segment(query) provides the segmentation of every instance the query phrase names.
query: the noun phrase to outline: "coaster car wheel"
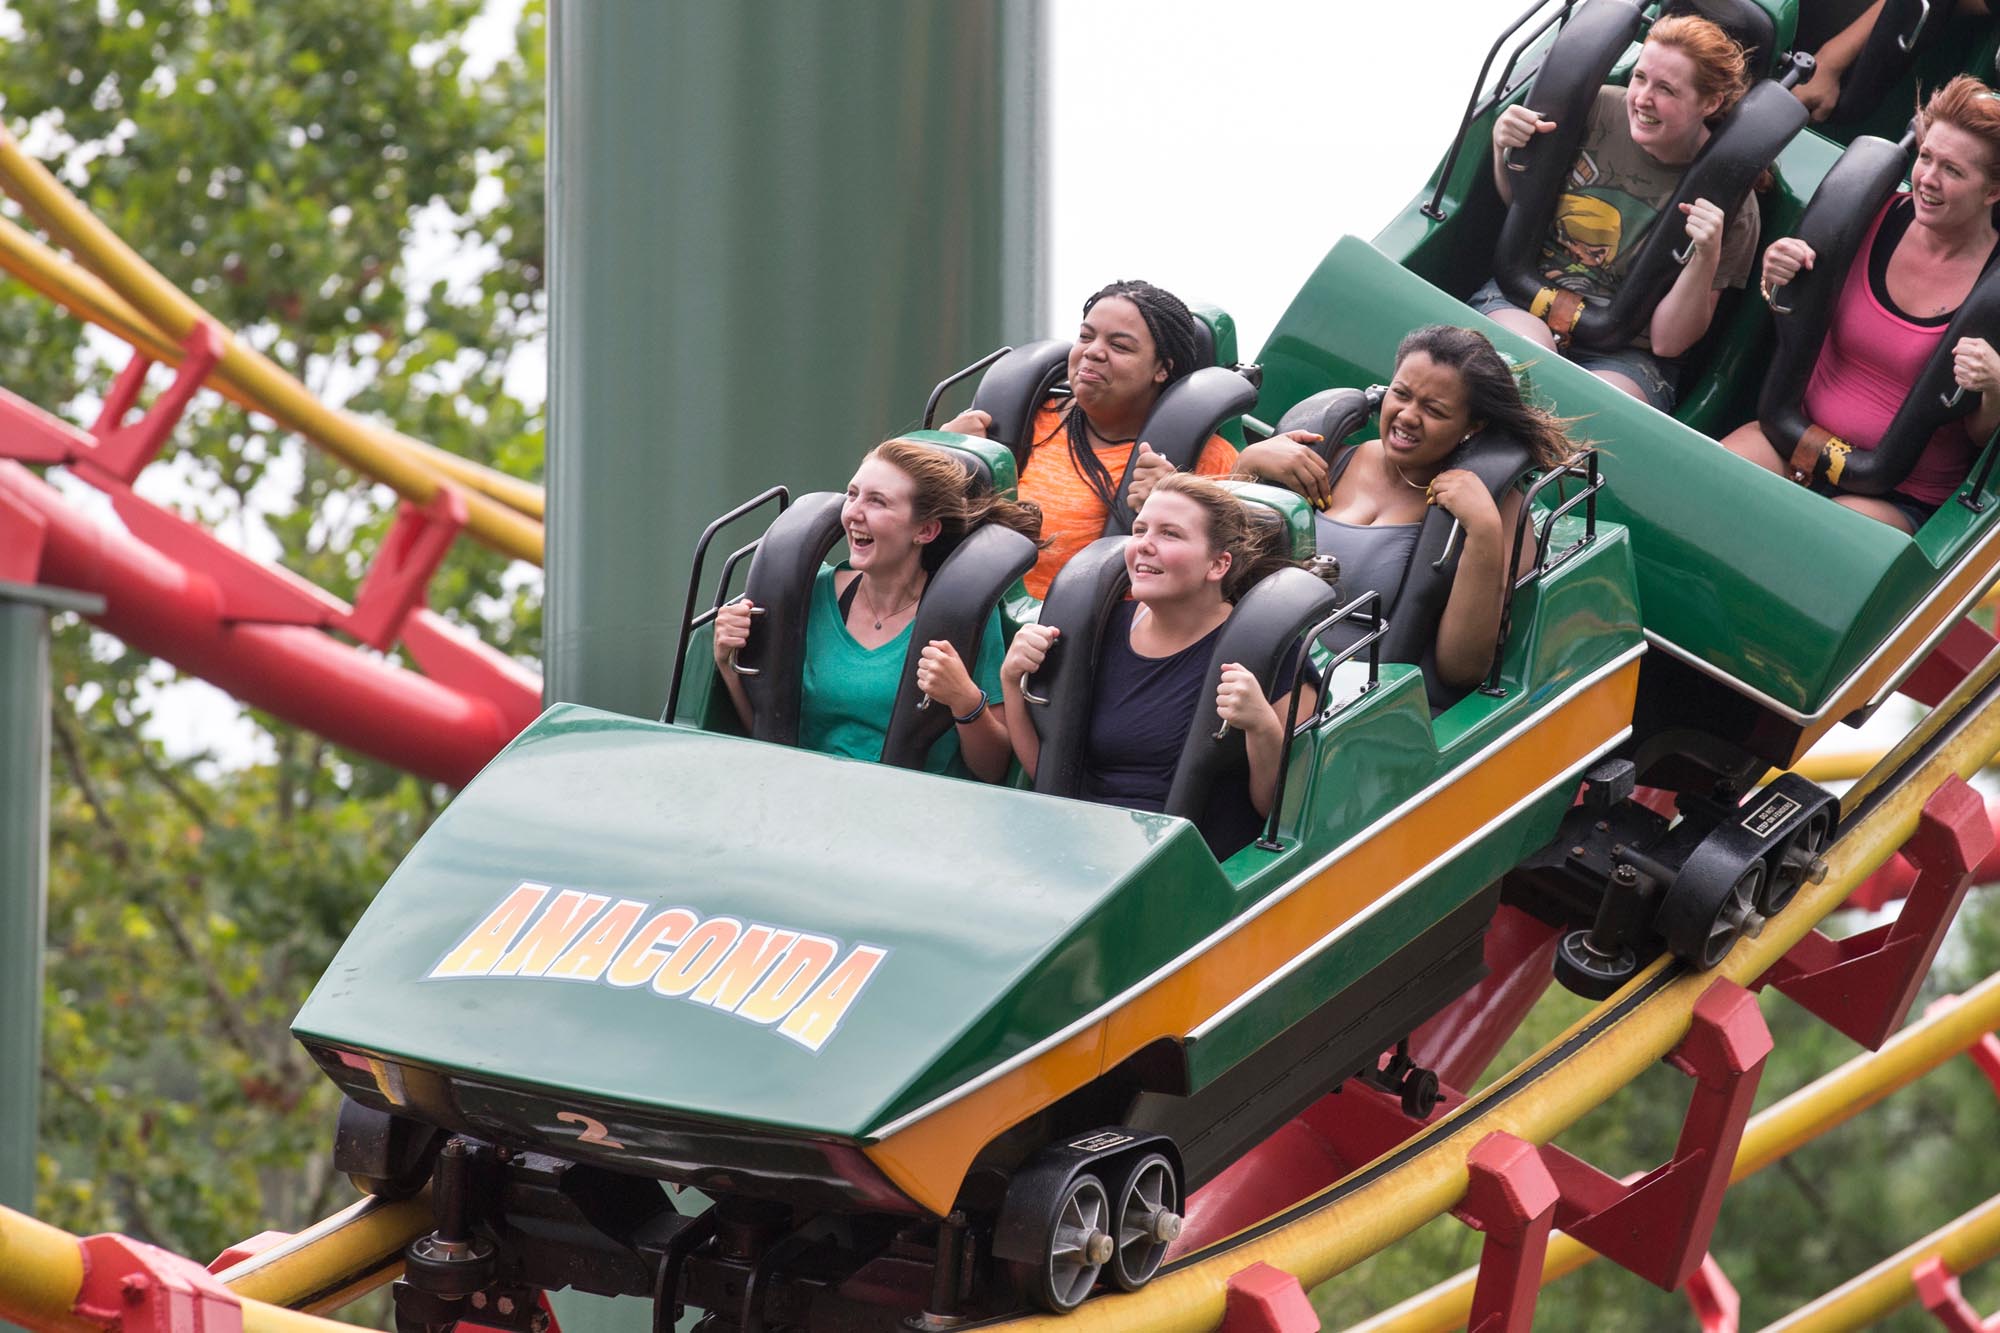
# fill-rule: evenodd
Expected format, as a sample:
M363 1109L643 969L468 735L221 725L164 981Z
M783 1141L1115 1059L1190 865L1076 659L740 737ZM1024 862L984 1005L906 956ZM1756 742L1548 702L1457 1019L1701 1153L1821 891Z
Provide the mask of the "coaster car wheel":
M1121 1289L1133 1292L1146 1284L1157 1272L1170 1245L1182 1229L1179 1185L1172 1163L1161 1153L1148 1153L1138 1159L1125 1174L1116 1194L1116 1249L1110 1265L1111 1280Z
M1620 945L1608 953L1602 951L1592 942L1592 930L1585 928L1568 931L1559 942L1554 965L1556 979L1569 991L1584 998L1601 1001L1614 993L1637 973L1640 964L1632 949Z
M1034 1296L1041 1306L1055 1313L1066 1313L1081 1304L1090 1292L1106 1263L1113 1259L1116 1245L1112 1232L1111 1204L1104 1185L1094 1174L1086 1173L1077 1176L1059 1195L1049 1217L1043 1256L1035 1271Z
M1825 863L1821 855L1831 839L1834 810L1824 808L1807 820L1792 840L1772 854L1769 860L1770 868L1757 899L1756 910L1764 917L1774 916L1786 906L1806 882L1816 882L1825 876Z
M1761 931L1762 919L1755 906L1767 875L1765 862L1757 859L1741 870L1735 880L1719 893L1712 885L1689 884L1684 876L1669 892L1660 910L1660 930L1673 954L1701 971L1718 965L1741 937Z

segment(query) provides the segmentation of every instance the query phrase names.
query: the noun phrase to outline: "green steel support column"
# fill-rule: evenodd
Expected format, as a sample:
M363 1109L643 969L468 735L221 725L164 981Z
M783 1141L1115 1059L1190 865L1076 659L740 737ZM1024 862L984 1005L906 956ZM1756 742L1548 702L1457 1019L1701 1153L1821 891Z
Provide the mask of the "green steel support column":
M546 696L650 716L661 710L691 549L703 524L722 509L775 482L803 490L841 486L866 446L917 424L930 386L995 345L1039 335L1042 232L1042 8L1031 0L739 0L725 5L599 0L551 5L550 169L551 337Z
M842 485L865 446L918 424L930 386L998 344L1039 335L1044 225L1041 0L742 0L712 4L595 0L550 5L549 214L551 306L545 696L649 716L662 709L693 541L717 512L776 482L803 491ZM644 1333L651 1313L640 1301L607 1302L566 1292L557 1301L565 1333Z
M39 1080L41 1061L41 996L46 917L49 716L48 617L53 611L101 609L98 599L53 589L0 582L0 1205L31 1213L34 1206Z

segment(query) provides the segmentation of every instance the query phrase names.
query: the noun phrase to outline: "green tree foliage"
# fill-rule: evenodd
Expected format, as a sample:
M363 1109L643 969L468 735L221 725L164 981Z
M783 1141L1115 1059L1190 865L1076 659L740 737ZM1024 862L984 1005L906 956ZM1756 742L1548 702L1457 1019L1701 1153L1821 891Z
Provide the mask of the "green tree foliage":
M511 29L480 18L486 0L12 0L13 33L0 47L0 101L12 130L101 218L176 284L320 394L453 451L529 477L543 461L539 391L513 393L508 368L542 334L543 5L530 0ZM115 1228L200 1257L266 1227L295 1228L353 1197L327 1167L334 1098L286 1028L349 926L448 793L252 713L256 760L172 757L146 736L167 670L75 622L58 633L41 1215L76 1230ZM351 598L392 516L394 501L262 418L202 393L140 488L342 597ZM0 306L0 384L46 407L86 412L123 356L27 290L11 283ZM432 607L524 658L539 653L539 576L461 540L431 588Z

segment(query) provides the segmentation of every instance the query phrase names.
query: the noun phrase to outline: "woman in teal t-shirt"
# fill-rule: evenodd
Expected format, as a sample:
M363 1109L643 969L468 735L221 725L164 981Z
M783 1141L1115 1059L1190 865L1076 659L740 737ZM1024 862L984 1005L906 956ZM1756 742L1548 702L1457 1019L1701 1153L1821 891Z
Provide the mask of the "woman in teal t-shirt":
M951 456L911 441L893 440L870 451L849 484L841 518L851 555L839 568L822 568L810 593L798 744L807 749L868 760L879 758L912 633L913 620L929 577L953 539L985 522L999 522L1037 538L1041 515L1032 507L990 495L967 497L965 471ZM955 726L932 746L925 769L999 782L1007 771L1011 751L1000 703L999 665L1003 649L997 608L989 618L971 670L948 641L934 639L921 650L917 687L952 714ZM715 660L741 720L750 725L749 699L727 661L747 642L754 607L741 599L720 609L715 622Z

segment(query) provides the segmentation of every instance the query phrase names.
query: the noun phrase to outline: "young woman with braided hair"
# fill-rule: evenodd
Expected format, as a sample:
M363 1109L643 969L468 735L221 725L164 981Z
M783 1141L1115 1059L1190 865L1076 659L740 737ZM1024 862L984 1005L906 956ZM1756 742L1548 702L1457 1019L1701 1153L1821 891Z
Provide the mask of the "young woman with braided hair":
M1135 512L1157 481L1173 472L1172 466L1137 438L1164 388L1194 370L1198 354L1195 317L1175 295L1145 281L1123 280L1105 286L1088 298L1068 362L1069 396L1048 399L1030 425L1031 448L1020 474L1018 495L1041 507L1048 546L1023 582L1032 596L1043 598L1056 573L1071 556L1100 536L1134 445L1138 443L1129 498ZM1227 440L1215 435L1207 441L1192 472L1224 477L1237 470L1237 452ZM943 429L984 437L991 423L986 413L975 409L947 423Z
M906 440L891 440L868 452L849 484L841 518L851 555L839 568L822 568L810 592L798 741L802 748L867 760L879 758L894 704L917 610L934 570L960 537L983 523L997 522L1035 538L1041 522L1033 507L991 495L967 496L964 469L943 451ZM921 651L917 674L918 689L952 714L955 726L931 746L926 769L997 782L1006 775L1010 753L998 675L1003 645L998 609L988 617L975 662L965 663L947 640L932 640ZM714 660L743 725L751 724L750 701L730 661L748 642L755 607L745 598L722 606L715 619Z

